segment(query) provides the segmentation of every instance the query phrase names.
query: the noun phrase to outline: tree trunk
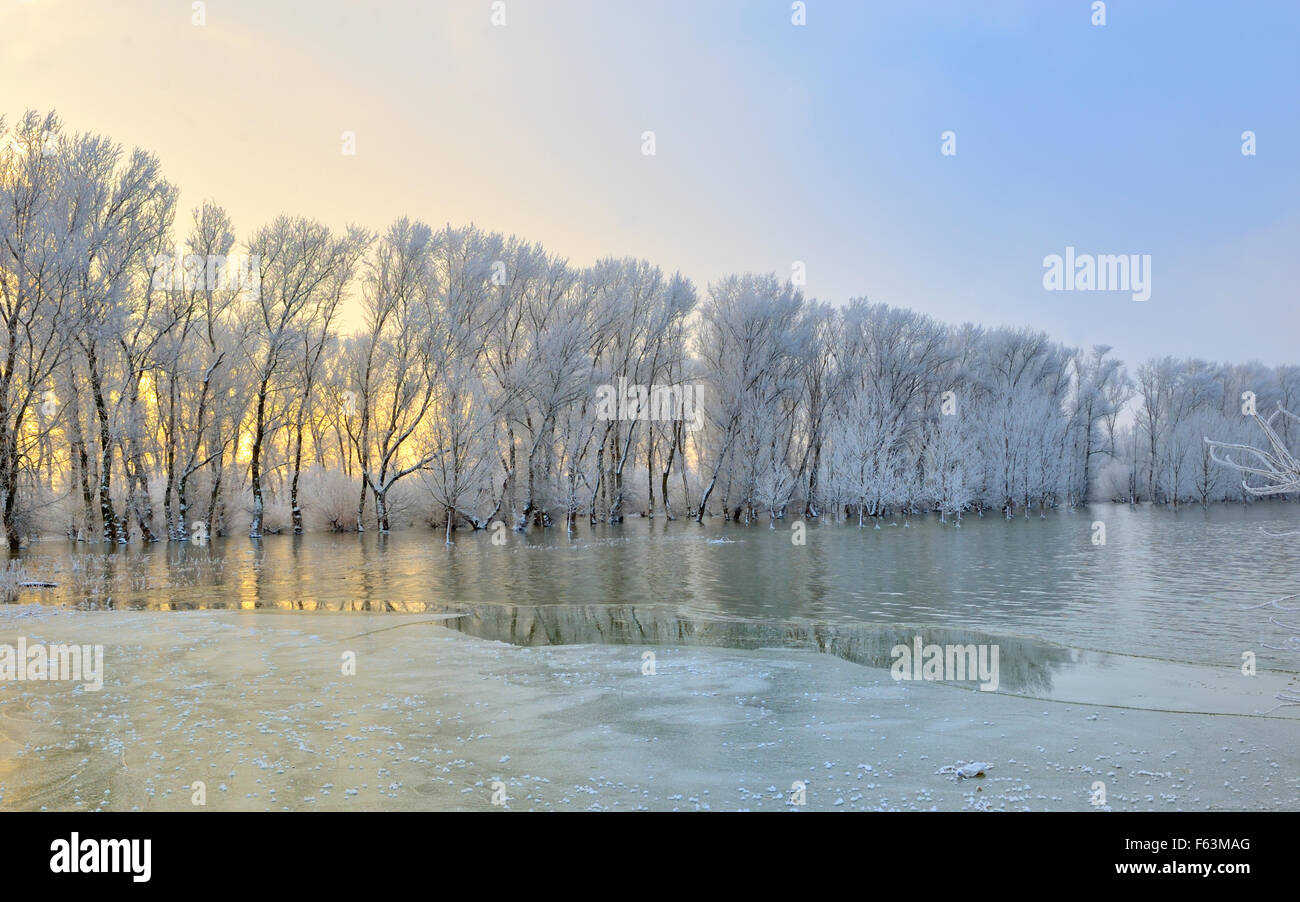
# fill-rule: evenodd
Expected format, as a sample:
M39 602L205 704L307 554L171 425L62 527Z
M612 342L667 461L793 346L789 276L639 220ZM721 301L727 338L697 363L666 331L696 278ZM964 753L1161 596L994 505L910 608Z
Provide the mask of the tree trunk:
M118 536L117 519L111 499L111 478L112 448L109 415L103 393L93 346L88 353L89 369L93 399L99 424L99 442L101 457L98 489L103 541L112 543Z
M250 538L261 538L264 504L261 476L261 458L264 436L265 405L268 380L264 377L260 385L256 413L254 439L251 452L250 473L253 498L253 515L250 527Z
M293 534L300 536L303 532L303 520L298 498L302 455L302 451L304 427L303 418L300 414L296 425L295 448L290 493L293 529Z

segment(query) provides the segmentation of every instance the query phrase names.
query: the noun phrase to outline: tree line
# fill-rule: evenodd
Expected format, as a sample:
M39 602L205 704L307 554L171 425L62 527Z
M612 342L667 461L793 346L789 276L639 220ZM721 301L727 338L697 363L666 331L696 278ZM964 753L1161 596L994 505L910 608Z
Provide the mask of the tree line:
M638 259L605 259L583 268L517 237L402 218L380 233L285 215L239 239L227 211L209 200L185 218L155 156L100 136L68 132L55 114L27 113L10 125L0 118L0 517L11 550L41 532L116 543L312 529L365 530L421 522L447 531L503 521L517 528L650 516L776 520L784 517L875 518L916 512L1028 514L1099 499L1174 504L1248 499L1238 476L1214 460L1204 439L1246 440L1245 404L1297 406L1300 368L1161 358L1129 371L1105 346L1071 349L1034 330L947 325L915 312L857 298L834 308L771 274L726 275L700 292L687 278ZM690 415L658 416L656 403L684 393L695 401ZM345 310L360 310L360 328L343 329ZM611 414L610 386L622 396Z

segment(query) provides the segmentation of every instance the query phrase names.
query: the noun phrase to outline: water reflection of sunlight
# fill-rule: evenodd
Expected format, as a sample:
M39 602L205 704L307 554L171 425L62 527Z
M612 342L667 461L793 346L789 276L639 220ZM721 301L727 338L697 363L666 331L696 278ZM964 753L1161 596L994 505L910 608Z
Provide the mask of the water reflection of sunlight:
M506 546L493 546L491 532L457 531L448 547L440 530L410 528L387 536L319 533L304 536L272 535L254 543L240 536L214 539L207 545L130 546L103 551L86 543L38 542L19 559L25 578L47 579L58 588L16 589L11 600L97 609L348 611L419 613L458 605L652 605L686 617L778 621L796 618L830 624L926 624L1033 636L1071 646L1212 663L1225 661L1225 650L1252 647L1266 624L1243 607L1296 591L1291 575L1300 570L1300 547L1290 552L1269 542L1263 528L1279 532L1300 522L1300 509L1287 504L1169 509L1104 505L1027 520L967 517L960 529L922 518L877 529L830 523L808 527L804 546L793 545L788 522L776 526L633 519L619 526L578 524L571 534L562 527L508 535ZM1101 518L1110 534L1104 548L1090 543L1090 526Z

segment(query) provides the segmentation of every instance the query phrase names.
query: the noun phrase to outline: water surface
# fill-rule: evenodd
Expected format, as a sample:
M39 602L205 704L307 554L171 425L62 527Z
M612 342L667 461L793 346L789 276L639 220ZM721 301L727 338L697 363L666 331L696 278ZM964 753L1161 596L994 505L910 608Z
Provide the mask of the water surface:
M754 623L759 629L790 621L837 625L920 625L1032 638L1074 648L1235 667L1246 649L1257 652L1262 666L1296 670L1297 655L1263 647L1283 642L1288 634L1250 606L1300 590L1300 544L1268 534L1300 528L1300 510L1288 504L1171 509L1101 505L1026 519L966 518L960 528L925 517L860 529L853 524L811 525L804 546L792 544L790 524L633 520L623 524L507 533L505 545L494 545L492 532L458 531L450 548L439 531L416 528L384 536L323 534L215 539L206 545L137 545L107 550L95 544L45 541L23 552L18 562L26 577L57 582L56 588L21 588L14 600L103 609L254 609L437 612L493 606L632 606L646 618ZM551 642L607 640L597 629L569 628L575 635L542 637ZM1093 544L1093 523L1106 524L1106 544Z

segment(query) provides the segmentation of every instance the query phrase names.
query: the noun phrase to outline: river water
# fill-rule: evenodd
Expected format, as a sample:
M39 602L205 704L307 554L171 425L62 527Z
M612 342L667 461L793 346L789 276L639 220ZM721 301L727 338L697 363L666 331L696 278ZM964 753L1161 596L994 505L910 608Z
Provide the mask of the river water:
M966 518L959 529L930 516L859 529L854 523L811 526L802 546L794 544L789 523L749 525L637 519L618 526L580 524L572 536L559 527L525 534L460 531L449 548L438 530L411 529L386 536L325 534L215 539L205 545L130 546L105 553L99 546L46 540L23 553L25 577L57 583L57 588L21 588L16 600L94 609L145 610L244 609L423 612L487 606L629 605L663 616L772 623L794 619L815 623L927 625L1032 637L1073 647L1207 664L1230 664L1262 641L1284 638L1263 613L1245 608L1300 591L1300 540L1269 535L1300 528L1300 508L1283 503L1170 510L1105 504L1017 520ZM1105 524L1105 545L1093 542L1097 522Z

